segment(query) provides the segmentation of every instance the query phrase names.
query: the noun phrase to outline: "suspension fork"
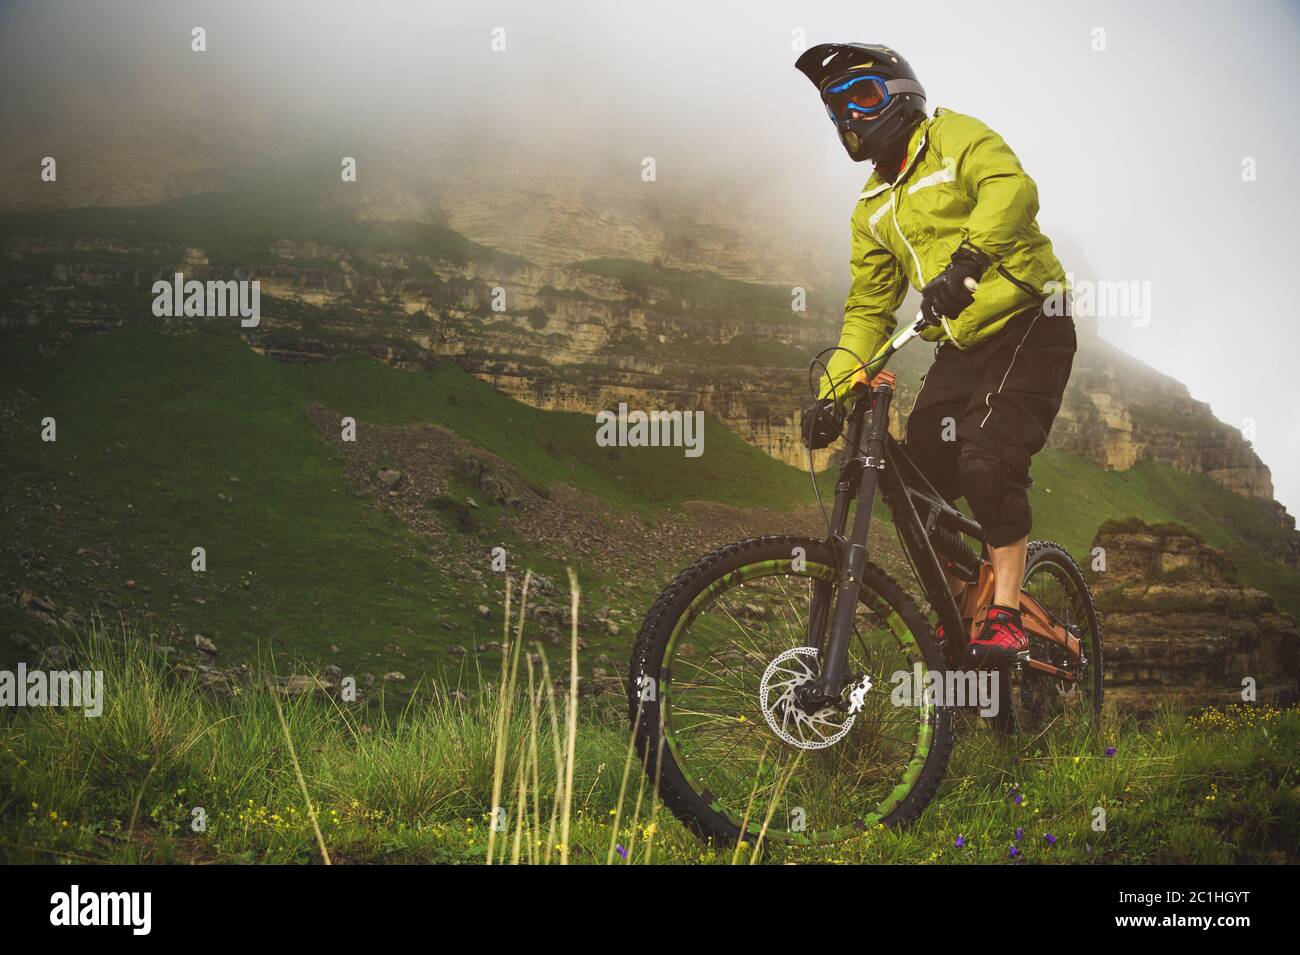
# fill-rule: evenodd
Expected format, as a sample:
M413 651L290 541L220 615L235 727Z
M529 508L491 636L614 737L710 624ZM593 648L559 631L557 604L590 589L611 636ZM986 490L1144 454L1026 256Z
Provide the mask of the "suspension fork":
M851 415L846 446L842 457L828 533L837 571L844 560L844 532L854 492L857 490L861 473L861 445L864 427L865 414L860 411ZM820 656L824 656L828 622L835 592L835 584L833 580L819 579L814 582L810 605L807 637L805 645L818 648Z
M822 641L820 629L813 631L812 627L823 627L831 603L830 582L820 582L814 589L813 605L810 609L810 637L818 637L809 644L822 648L820 674L802 688L803 706L818 708L838 702L847 678L845 671L861 583L868 557L867 544L874 501L884 463L884 449L892 387L882 382L874 388L870 422L864 425L865 414L857 414L841 473L832 521L832 543L837 555L838 586L828 637ZM856 502L851 535L846 539L843 535L854 482L856 486Z

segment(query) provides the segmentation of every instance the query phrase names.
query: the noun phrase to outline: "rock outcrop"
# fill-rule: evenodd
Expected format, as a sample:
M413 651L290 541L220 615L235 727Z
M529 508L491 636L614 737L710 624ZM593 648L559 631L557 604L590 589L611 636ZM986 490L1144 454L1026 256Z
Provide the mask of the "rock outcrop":
M1187 529L1176 525L1151 525L1133 520L1103 524L1094 544L1104 550L1105 568L1093 584L1101 610L1107 698L1122 709L1149 709L1166 700L1195 705L1243 702L1243 687L1253 686L1257 699L1281 703L1295 702L1300 684L1300 631L1291 616L1278 612L1270 595L1237 582L1231 561Z
M53 326L97 330L152 320L148 293L152 281L180 271L197 280L257 279L262 285L263 322L244 334L254 348L284 361L317 362L360 352L409 369L448 358L518 400L547 409L593 413L626 403L647 410L705 410L746 440L787 464L803 466L807 458L798 436L798 411L808 400L807 360L837 339L839 299L812 294L804 312L792 311L788 288L742 285L714 275L675 271L661 263L638 270L532 261L498 253L459 254L365 248L352 253L327 243L285 239L271 240L261 260L236 266L212 264L205 249L104 238L33 238L11 235L0 248L12 271L0 273L0 327ZM1240 431L1217 420L1207 404L1193 400L1184 386L1128 357L1098 337L1089 323L1080 322L1080 351L1049 446L1080 454L1109 469L1124 470L1148 459L1208 477L1244 497L1273 500L1271 474ZM899 355L899 409L907 410L930 351L919 347ZM1276 504L1278 526L1294 529L1294 519ZM1294 560L1300 545L1279 556Z

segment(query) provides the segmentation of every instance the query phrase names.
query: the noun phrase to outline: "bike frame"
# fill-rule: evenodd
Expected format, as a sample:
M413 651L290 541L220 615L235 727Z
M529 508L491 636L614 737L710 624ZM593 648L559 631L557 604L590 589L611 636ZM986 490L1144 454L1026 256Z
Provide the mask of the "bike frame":
M936 528L984 540L980 525L937 495L919 489L930 484L888 431L889 410L894 394L892 383L880 380L856 401L847 422L848 438L840 466L828 540L836 557L837 581L816 581L810 608L807 645L820 648L821 668L817 678L806 685L805 700L809 706L836 705L853 675L845 672L863 575L868 561L868 543L873 506L878 491L883 493L924 594L947 634L964 634L963 618L979 620L978 612L993 602L992 565L981 555L977 580L966 588L961 607L952 595L942 561L930 539ZM1025 629L1063 648L1073 662L1080 660L1080 641L1029 595L1022 591L1020 605ZM1025 657L1022 664L1071 682L1075 674L1046 662ZM873 370L878 370L895 350L916 333L914 328L905 330L872 361ZM853 514L851 531L846 535L851 510Z

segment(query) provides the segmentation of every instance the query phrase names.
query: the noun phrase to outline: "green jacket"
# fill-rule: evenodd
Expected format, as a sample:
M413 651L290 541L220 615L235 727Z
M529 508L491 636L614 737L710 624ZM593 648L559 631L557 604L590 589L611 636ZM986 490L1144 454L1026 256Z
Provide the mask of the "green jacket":
M896 328L895 313L902 303L909 283L918 291L946 267L954 250L965 238L993 260L970 306L956 318L921 333L927 341L950 341L961 350L970 349L993 337L1012 317L1041 302L1047 282L1065 282L1065 273L1037 224L1038 199L1036 186L1002 138L975 118L938 108L932 118L921 123L910 138L905 169L892 186L872 172L852 216L851 290L846 302L840 345L869 360ZM831 397L830 379L841 380L858 366L849 353L837 350L827 362L829 373L822 381L821 397Z

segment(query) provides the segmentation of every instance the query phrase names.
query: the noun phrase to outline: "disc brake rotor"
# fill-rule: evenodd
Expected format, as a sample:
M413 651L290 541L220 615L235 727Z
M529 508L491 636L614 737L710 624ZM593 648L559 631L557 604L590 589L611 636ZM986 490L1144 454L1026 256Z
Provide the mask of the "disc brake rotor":
M760 686L760 705L766 723L776 736L789 745L806 750L824 749L836 743L848 733L871 685L870 678L864 675L850 691L850 706L846 709L829 706L812 713L805 711L796 701L796 689L817 677L817 649L812 647L794 647L779 654L766 668Z

